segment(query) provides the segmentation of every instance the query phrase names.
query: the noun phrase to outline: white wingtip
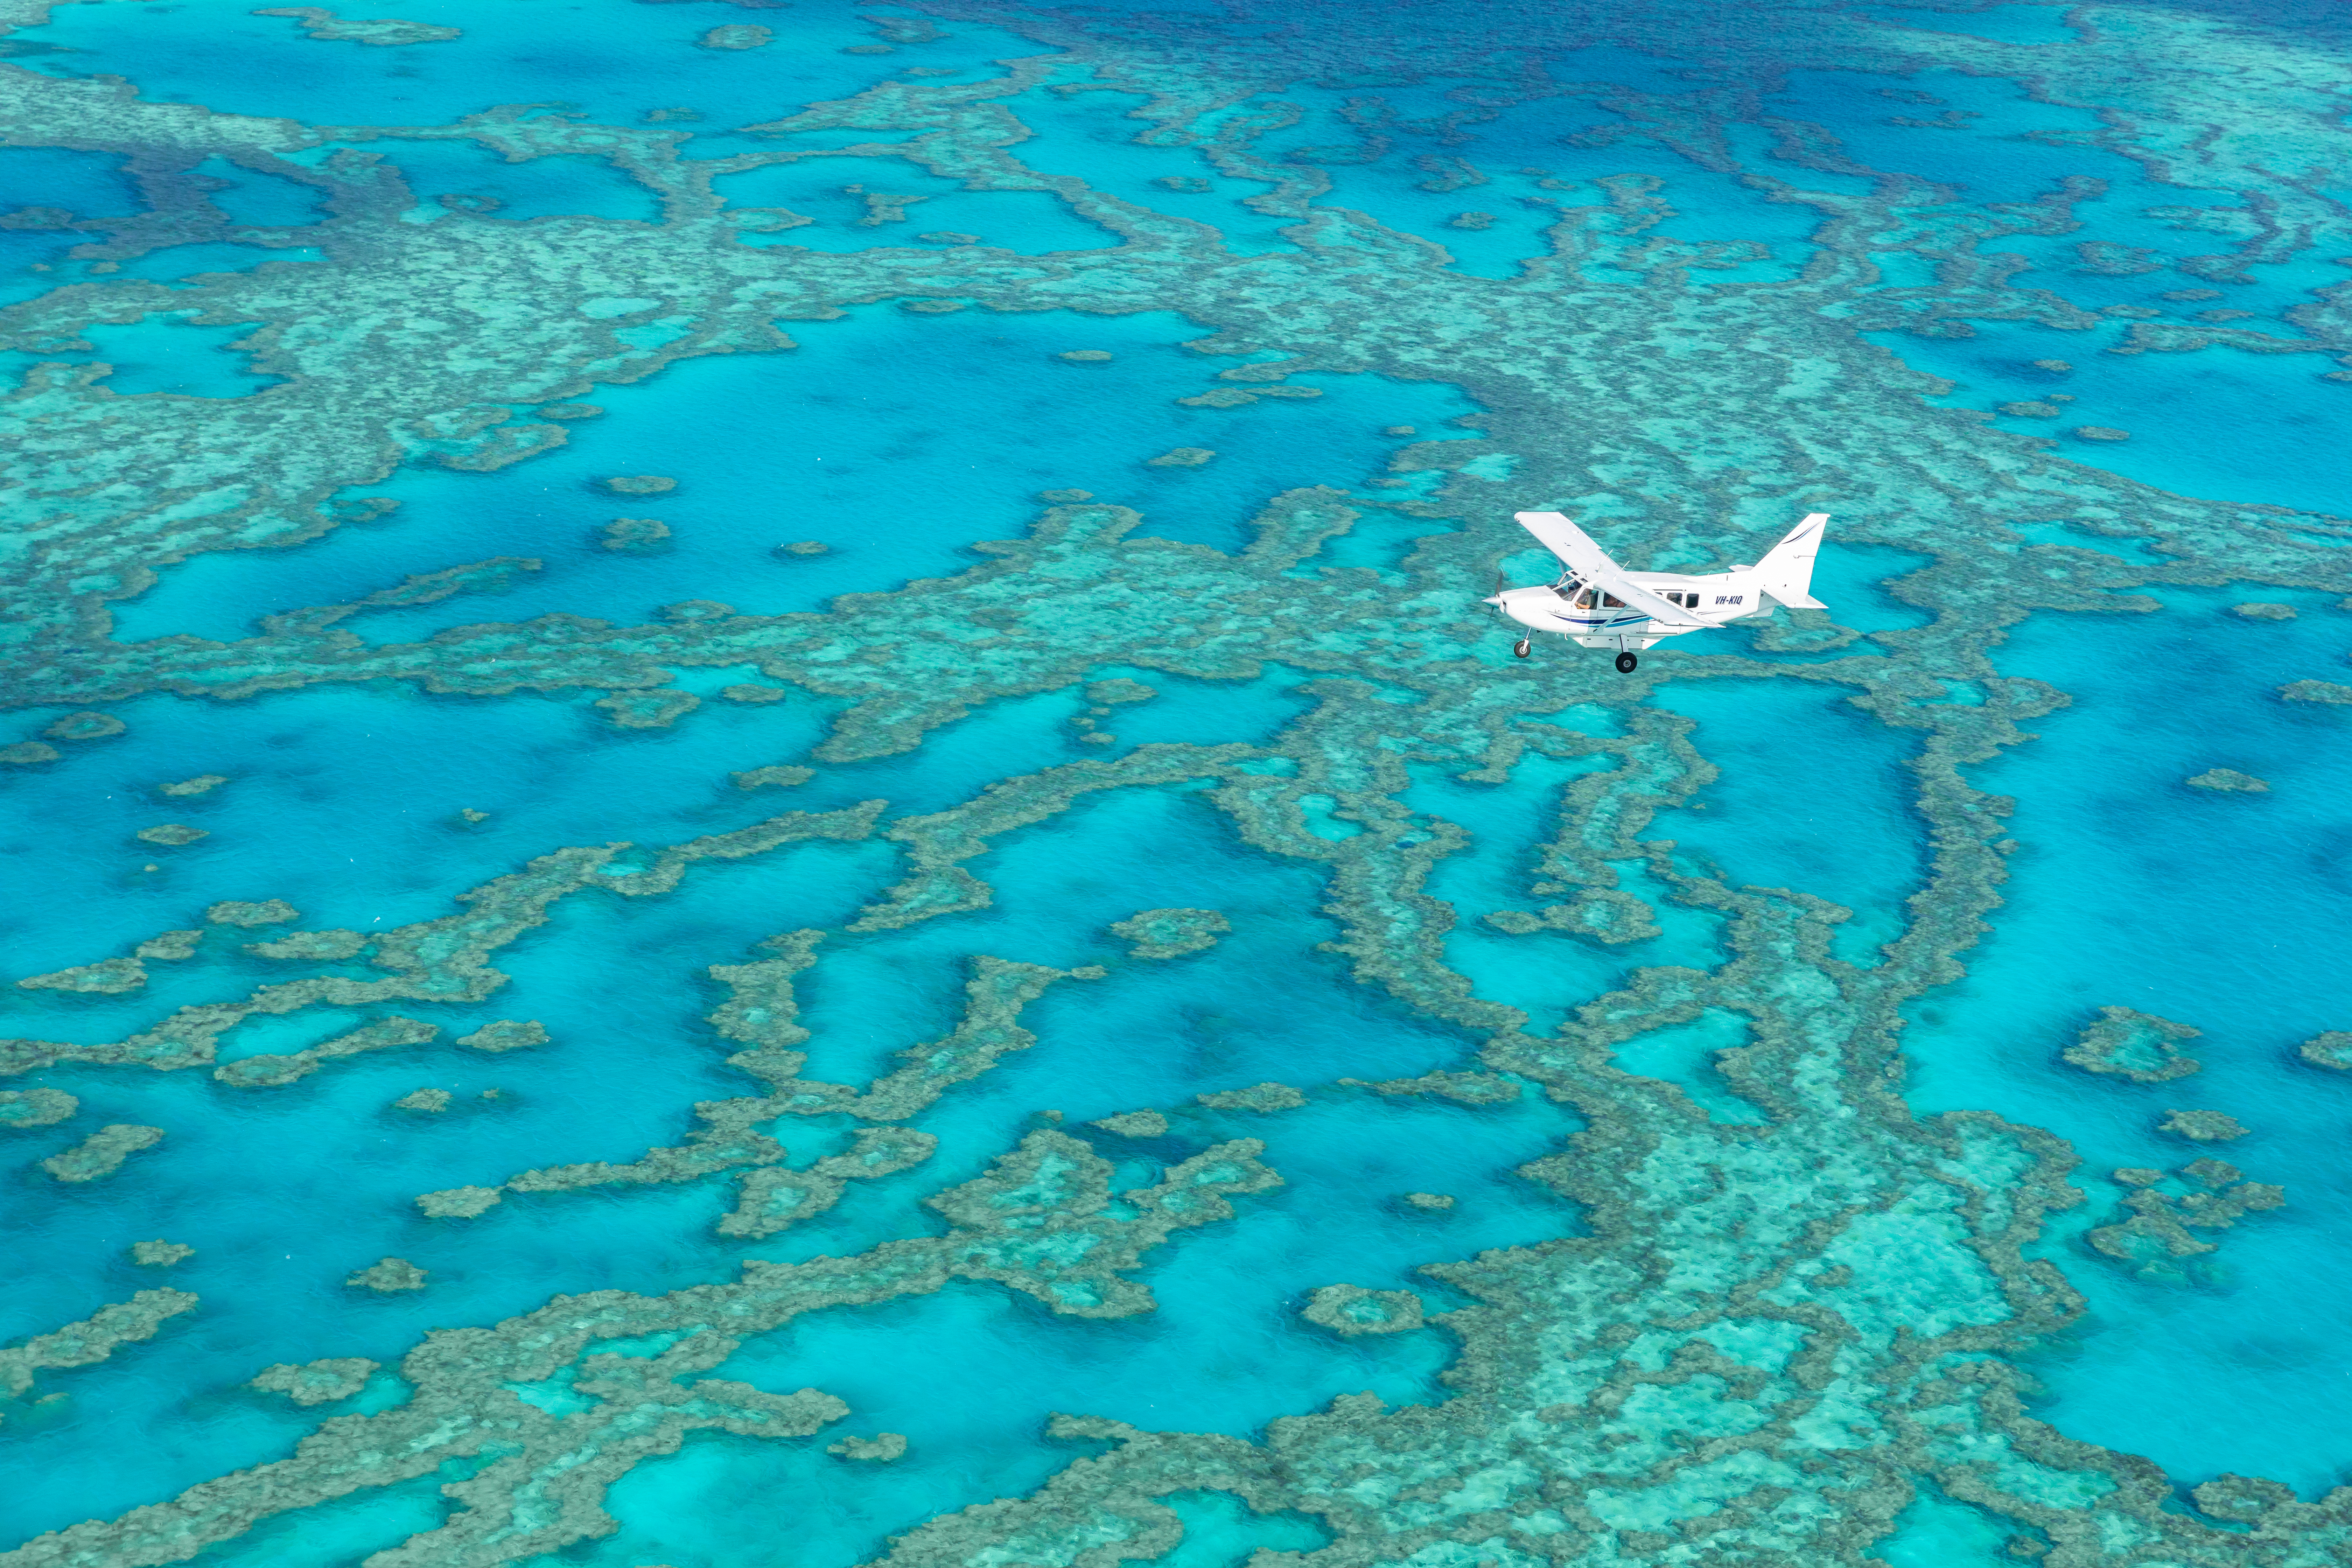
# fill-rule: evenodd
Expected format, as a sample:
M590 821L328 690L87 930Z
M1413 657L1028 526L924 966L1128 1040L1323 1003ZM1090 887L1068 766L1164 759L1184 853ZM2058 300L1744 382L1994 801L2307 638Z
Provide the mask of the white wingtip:
M1520 511L1514 513L1517 521L1572 571L1588 576L1596 570L1613 570L1613 563L1597 543L1564 514L1555 511Z

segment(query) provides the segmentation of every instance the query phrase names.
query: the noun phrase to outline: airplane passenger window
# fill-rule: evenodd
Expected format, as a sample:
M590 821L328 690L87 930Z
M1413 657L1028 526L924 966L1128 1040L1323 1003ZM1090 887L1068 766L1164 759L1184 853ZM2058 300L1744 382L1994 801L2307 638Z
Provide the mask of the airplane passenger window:
M1602 598L1603 608L1615 608L1623 607L1622 602L1613 595L1603 594Z

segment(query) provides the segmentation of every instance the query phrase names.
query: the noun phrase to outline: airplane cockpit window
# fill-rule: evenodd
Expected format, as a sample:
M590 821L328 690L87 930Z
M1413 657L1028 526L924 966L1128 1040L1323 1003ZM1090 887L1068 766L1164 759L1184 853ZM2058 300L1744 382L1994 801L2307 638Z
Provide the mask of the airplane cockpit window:
M1609 608L1620 608L1623 607L1622 602L1612 595L1603 594L1601 597L1602 607Z

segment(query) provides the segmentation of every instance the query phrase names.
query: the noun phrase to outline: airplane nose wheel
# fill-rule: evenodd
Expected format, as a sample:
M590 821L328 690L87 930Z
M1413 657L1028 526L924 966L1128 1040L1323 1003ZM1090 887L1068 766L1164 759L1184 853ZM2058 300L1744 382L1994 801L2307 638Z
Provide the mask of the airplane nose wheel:
M1638 660L1635 655L1631 652L1621 652L1615 657L1615 667L1620 674L1632 674L1637 668Z
M1532 638L1522 638L1513 646L1515 657L1526 658L1531 655Z

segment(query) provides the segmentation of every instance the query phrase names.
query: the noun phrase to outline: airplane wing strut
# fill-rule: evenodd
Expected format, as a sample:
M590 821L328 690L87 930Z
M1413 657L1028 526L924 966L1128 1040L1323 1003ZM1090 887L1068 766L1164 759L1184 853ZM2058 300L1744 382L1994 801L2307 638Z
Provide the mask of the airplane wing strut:
M1696 626L1705 624L1651 590L1633 582L1601 548L1569 518L1558 512L1516 512L1517 521L1559 560L1580 584L1599 588L1662 625L1682 627Z

